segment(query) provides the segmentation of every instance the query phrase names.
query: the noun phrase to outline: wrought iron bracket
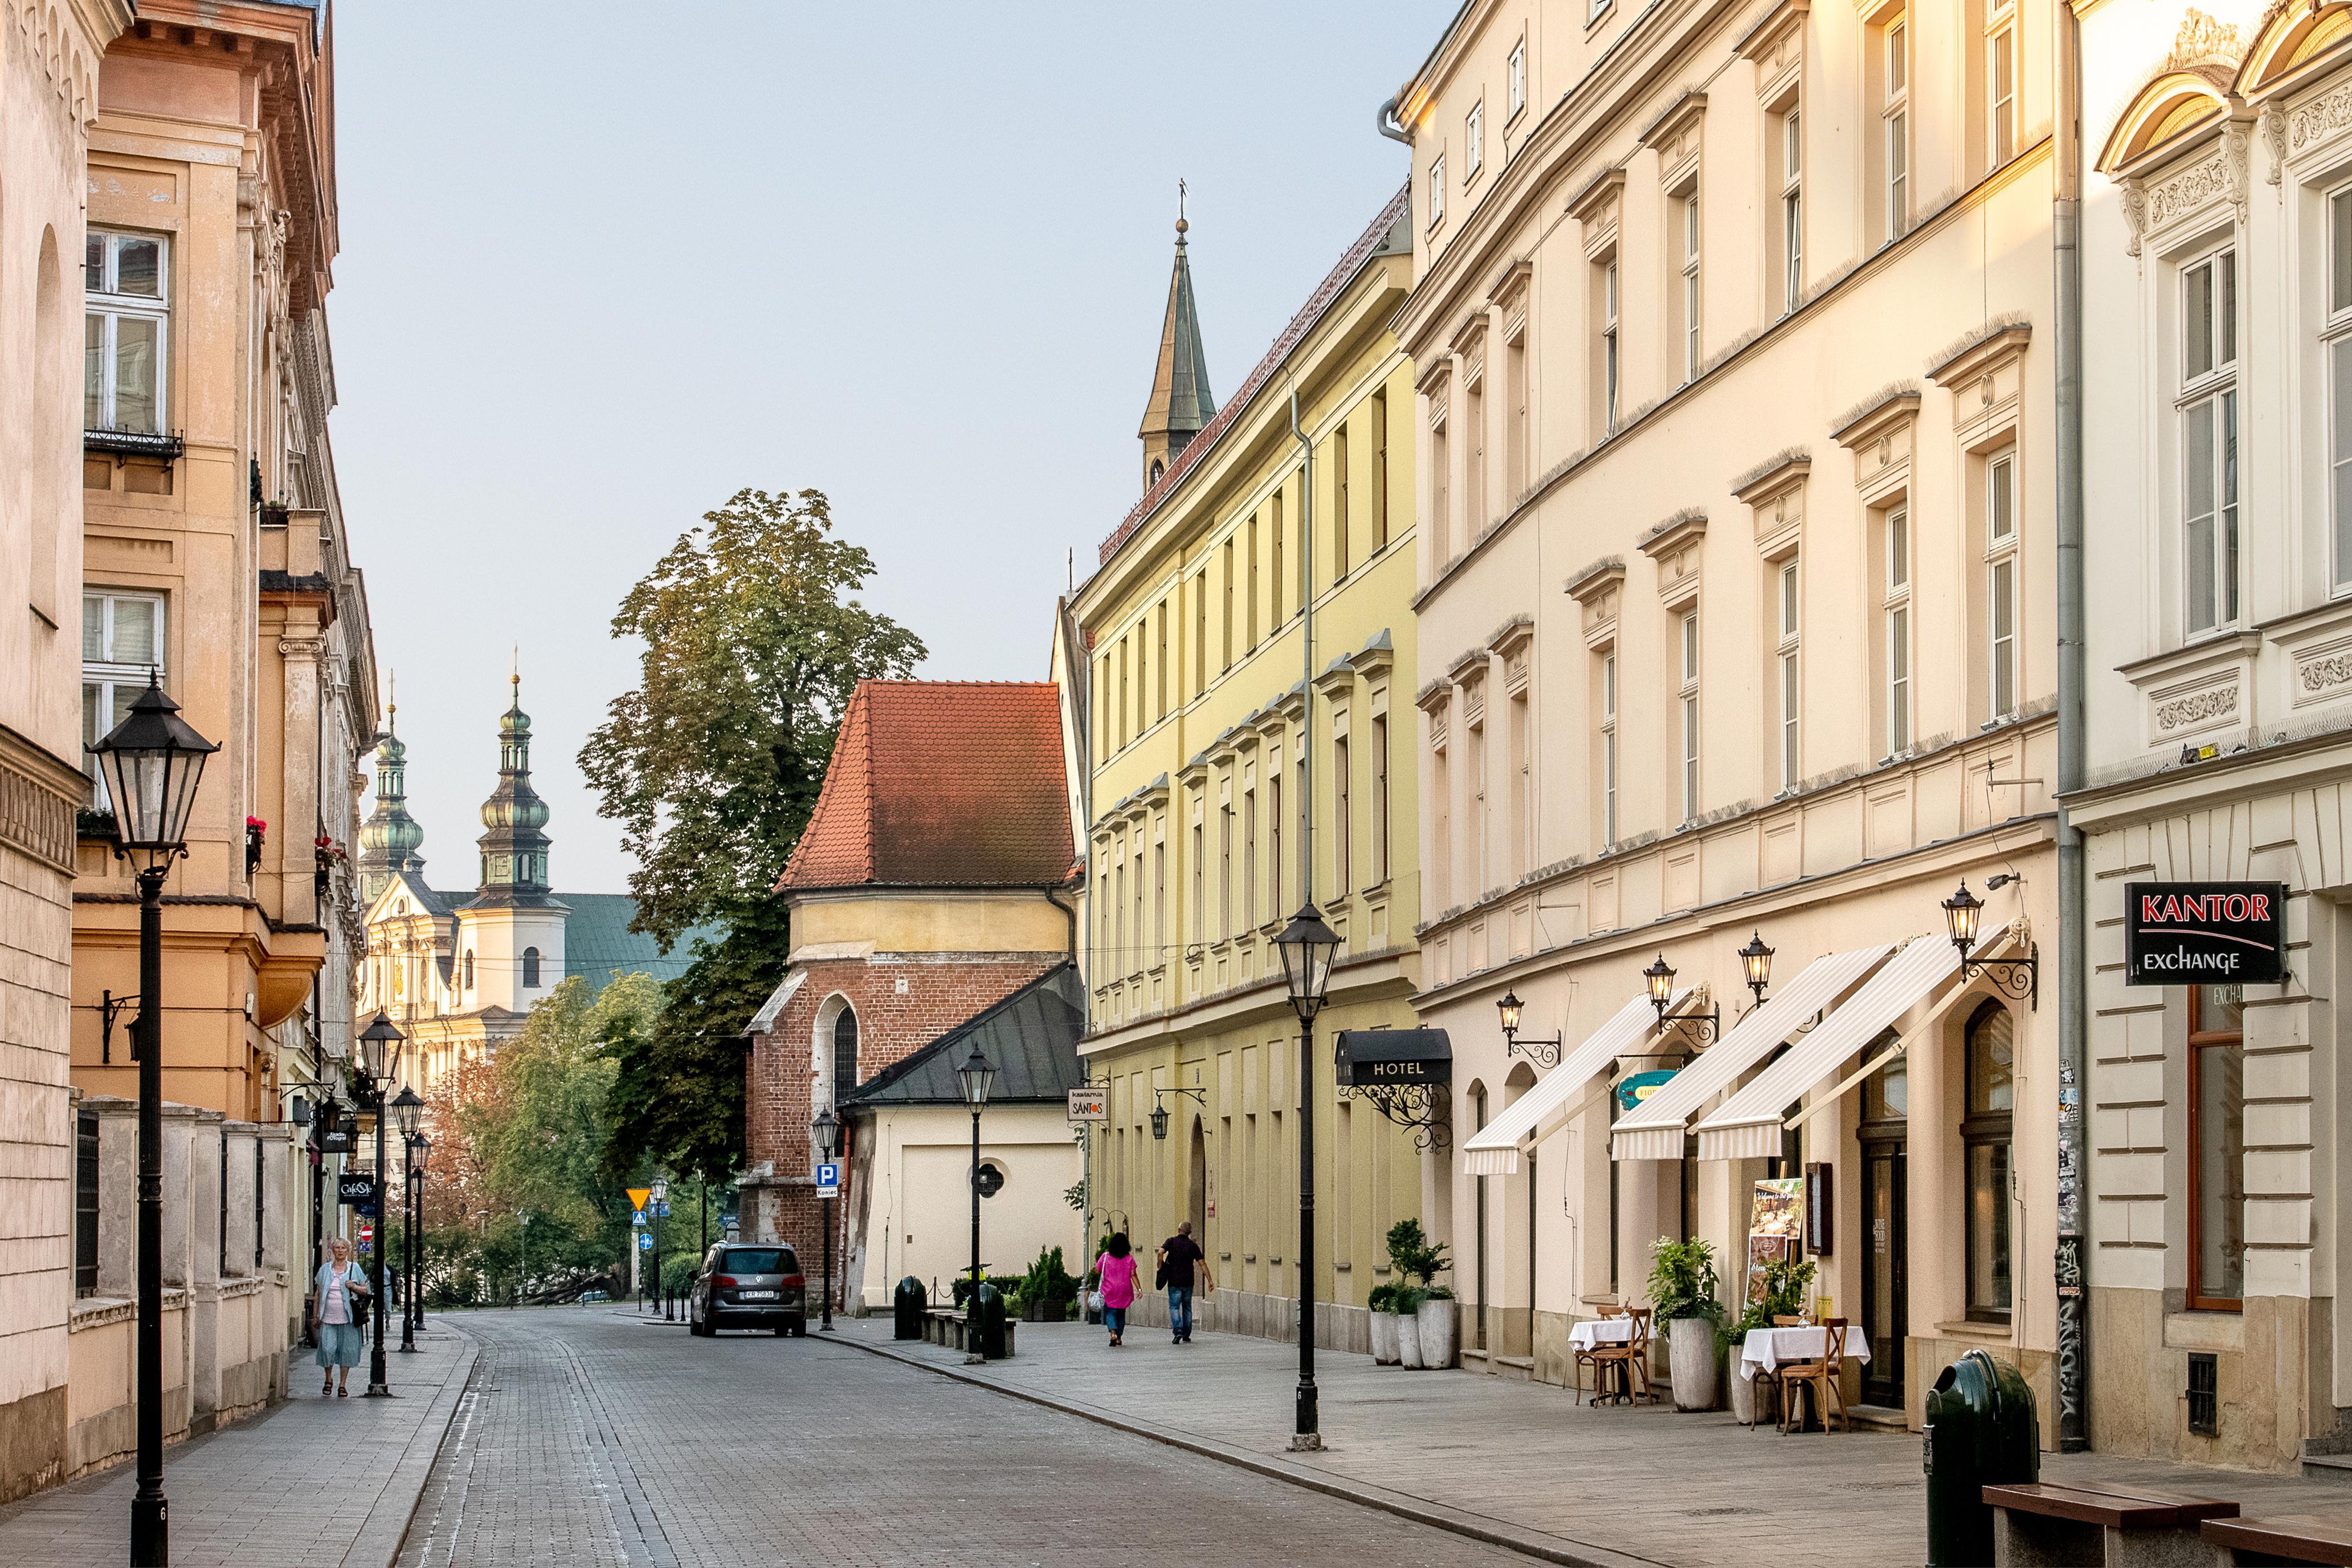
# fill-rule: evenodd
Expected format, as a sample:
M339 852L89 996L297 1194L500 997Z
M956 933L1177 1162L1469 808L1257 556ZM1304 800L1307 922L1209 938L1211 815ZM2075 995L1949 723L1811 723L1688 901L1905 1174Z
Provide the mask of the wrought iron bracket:
M1514 1055L1524 1055L1546 1068L1556 1068L1561 1059L1564 1047L1564 1037L1557 1035L1548 1037L1521 1038L1517 1032L1506 1030L1506 1059Z
M1387 1120L1411 1132L1417 1151L1450 1147L1450 1094L1445 1085L1426 1083L1396 1083L1339 1089L1340 1097L1366 1100Z
M102 991L100 1007L102 1016L101 1029L101 1065L110 1064L110 1037L118 1016L140 1001L137 994L119 995L109 991ZM132 1039L131 1060L138 1060L138 1046L135 1035Z
M1154 1088L1155 1106L1160 1098L1172 1094L1192 1098L1204 1110L1206 1107L1205 1087L1183 1087L1180 1086L1171 1088ZM1105 1084L1099 1087L1109 1087L1107 1079Z
M1661 1016L1659 1029L1662 1037L1669 1032L1682 1035L1694 1053L1703 1051L1720 1038L1721 1029L1720 1008L1718 1005L1706 1013L1686 1013Z
M2026 956L2020 958L1979 958L1962 953L1960 969L1963 984L1980 978L1989 980L1999 993L2011 1000L2026 1000L2033 1010L2038 1011L2038 943L2030 947Z

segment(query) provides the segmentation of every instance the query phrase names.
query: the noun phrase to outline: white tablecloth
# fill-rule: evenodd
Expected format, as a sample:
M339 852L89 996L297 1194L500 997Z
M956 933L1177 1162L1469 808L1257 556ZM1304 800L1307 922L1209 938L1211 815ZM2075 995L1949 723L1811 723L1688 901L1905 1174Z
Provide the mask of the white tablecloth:
M1770 1372L1781 1364L1818 1359L1825 1352L1829 1331L1822 1327L1762 1327L1749 1331L1742 1343L1740 1374L1749 1380ZM1844 1332L1843 1357L1867 1364L1872 1352L1861 1325L1850 1323Z
M1631 1342L1633 1335L1634 1320L1629 1316L1578 1321L1571 1326L1570 1337L1572 1346L1579 1350L1590 1350L1601 1344L1622 1344Z

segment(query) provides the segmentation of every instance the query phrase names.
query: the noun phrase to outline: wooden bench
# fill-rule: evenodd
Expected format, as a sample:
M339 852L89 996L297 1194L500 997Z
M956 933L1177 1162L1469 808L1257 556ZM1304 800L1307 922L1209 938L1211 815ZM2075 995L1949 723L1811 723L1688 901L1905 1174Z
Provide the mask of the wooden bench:
M923 1338L929 1342L969 1353L967 1343L969 1321L966 1312L952 1309L933 1308L927 1310L923 1322ZM1008 1318L1004 1324L1004 1357L1009 1360L1014 1353L1016 1319Z
M2229 1568L2228 1558L2197 1533L2203 1521L2236 1518L2240 1505L2221 1500L2104 1483L2096 1488L2033 1484L1983 1487L1983 1500L1995 1509L1995 1563L2002 1568Z
M2221 1561L2232 1565L2278 1564L2315 1564L2352 1565L2352 1517L2334 1518L2297 1515L2254 1519L2230 1518L2209 1521L2200 1527L2201 1538L2228 1553Z

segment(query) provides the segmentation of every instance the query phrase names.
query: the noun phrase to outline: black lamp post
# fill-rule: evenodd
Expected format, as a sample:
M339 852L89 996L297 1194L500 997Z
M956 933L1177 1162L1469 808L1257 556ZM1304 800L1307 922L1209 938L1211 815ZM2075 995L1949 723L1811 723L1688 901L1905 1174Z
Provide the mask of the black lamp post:
M661 1205L667 1201L667 1180L656 1176L650 1184L649 1200L655 1209L648 1216L648 1231L654 1242L652 1252L652 1267L654 1289L661 1303L665 1321L673 1321L672 1303L660 1271Z
M361 1053L357 1067L374 1113L374 1169L373 1179L376 1235L370 1252L372 1311L371 1379L364 1395L372 1397L390 1396L383 1341L386 1328L383 1285L385 1151L388 1131L387 1113L393 1110L389 1089L397 1073L404 1037L382 1010L360 1037Z
M137 1488L132 1503L131 1560L134 1568L169 1563L168 1503L163 1489L161 1016L162 1012L161 913L163 886L173 861L184 853L187 823L207 757L218 749L186 723L151 672L151 683L121 723L89 749L99 763L104 793L115 816L115 856L133 864L140 893L140 1009L134 1027L139 1064L139 1165L136 1247L139 1298L137 1329Z
M981 1118L998 1072L975 1042L968 1058L956 1068L960 1085L972 1118L971 1290L968 1304L967 1338L967 1363L982 1361L979 1292L982 1281L981 1235Z
M1303 906L1274 942L1282 960L1289 1000L1301 1024L1298 1082L1299 1294L1298 1338L1299 1367L1293 1450L1320 1449L1318 1396L1315 1378L1314 1118L1314 1021L1322 1005L1339 940L1311 902Z
M430 1140L422 1131L408 1139L409 1218L406 1229L410 1237L407 1324L404 1328L404 1351L414 1351L413 1333L423 1331L422 1275L425 1259L422 1233L422 1194L429 1156Z
M821 1331L831 1331L831 1240L834 1229L833 1191L820 1189L820 1214L823 1224ZM827 1163L836 1162L842 1147L842 1123L830 1109L821 1111L812 1121L812 1141L821 1162Z

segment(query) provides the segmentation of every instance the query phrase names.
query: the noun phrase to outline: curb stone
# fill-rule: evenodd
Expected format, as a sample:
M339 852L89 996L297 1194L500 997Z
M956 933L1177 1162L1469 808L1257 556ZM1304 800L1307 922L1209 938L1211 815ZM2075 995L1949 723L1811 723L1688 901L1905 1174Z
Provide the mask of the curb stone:
M941 1364L856 1335L835 1335L834 1342L1203 1457L1265 1477L1377 1510L1418 1523L1569 1568L1661 1568L1659 1561L1542 1532L1398 1492L1341 1479L1300 1465L1201 1437L1150 1426L1112 1411L1020 1388L995 1378Z
M478 1360L482 1342L444 1316L439 1320L466 1342L458 1361L435 1394L423 1420L394 1466L352 1546L340 1561L340 1568L392 1568L404 1546L430 1474Z

